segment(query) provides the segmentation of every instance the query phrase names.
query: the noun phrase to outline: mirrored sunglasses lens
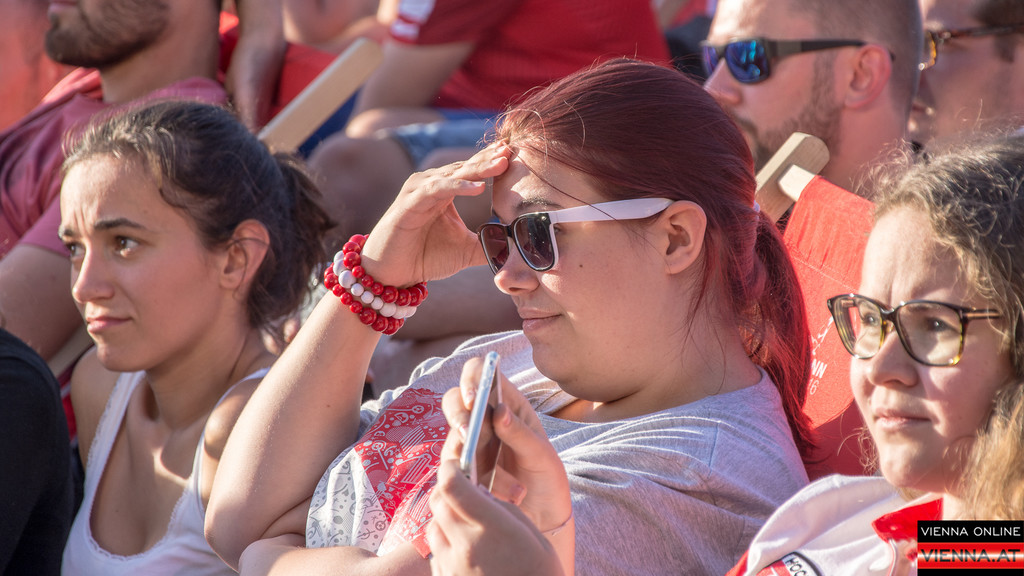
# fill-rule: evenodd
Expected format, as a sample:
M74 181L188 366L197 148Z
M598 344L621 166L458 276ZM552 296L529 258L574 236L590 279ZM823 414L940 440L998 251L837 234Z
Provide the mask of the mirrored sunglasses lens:
M525 260L530 267L538 270L549 269L554 263L554 252L553 241L549 233L548 220L538 215L530 215L518 219L513 223L515 239L520 250Z
M710 77L714 72L717 67L719 61L719 57L716 49L712 46L704 45L702 48L702 59L703 67L706 77Z
M497 271L507 262L509 246L504 226L497 224L486 224L479 229L479 236L486 256L493 270Z
M898 321L905 341L913 356L921 362L934 365L948 365L956 359L960 351L962 327L959 315L955 310L938 304L924 303L912 303L901 308L898 313Z
M764 45L758 40L746 40L729 43L725 49L725 58L731 72L739 82L748 83L754 83L767 78L768 64Z

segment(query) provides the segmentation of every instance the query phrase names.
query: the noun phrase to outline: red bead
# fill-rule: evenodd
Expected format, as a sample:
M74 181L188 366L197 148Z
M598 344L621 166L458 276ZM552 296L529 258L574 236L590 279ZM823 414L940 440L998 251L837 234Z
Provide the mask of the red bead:
M410 292L406 289L398 289L396 298L395 303L399 306L405 306L409 304Z
M393 303L397 306L417 306L427 297L428 293L425 281L406 288L398 288L394 286L388 286L374 280L361 265L361 253L368 236L356 234L352 236L342 247L342 255L339 263L349 270L365 291L387 303ZM382 316L370 307L363 304L360 298L354 296L342 286L333 267L329 266L324 272L324 285L339 298L342 304L348 307L350 311L358 315L361 322L380 332L387 334L393 334L404 325L405 321Z
M370 325L374 323L377 318L377 312L370 308L364 308L359 314L359 318L362 323L366 325Z
M347 252L342 259L342 263L345 267L350 269L360 264L361 262L361 255L357 252Z

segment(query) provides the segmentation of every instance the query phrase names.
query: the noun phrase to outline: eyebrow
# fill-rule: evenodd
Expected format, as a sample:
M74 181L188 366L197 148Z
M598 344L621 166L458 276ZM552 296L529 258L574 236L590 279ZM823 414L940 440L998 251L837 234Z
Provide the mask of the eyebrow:
M564 208L561 204L541 197L528 197L522 199L513 206L514 213L519 215L536 212L545 212L557 210ZM501 220L492 205L491 217Z
M93 228L97 231L105 231L118 228L128 228L141 230L145 230L145 226L126 218L121 217L117 218L105 219L97 222ZM59 237L71 237L75 235L74 231L68 227L61 226L58 231Z

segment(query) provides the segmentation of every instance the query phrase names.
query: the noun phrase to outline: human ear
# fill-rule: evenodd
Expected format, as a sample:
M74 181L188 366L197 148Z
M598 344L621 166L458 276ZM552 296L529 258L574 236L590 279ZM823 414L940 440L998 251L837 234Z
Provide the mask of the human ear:
M673 274L686 270L699 258L703 247L707 221L706 213L698 204L688 201L676 201L667 208L660 216L658 222L659 229L664 235L664 255L667 273Z
M873 44L868 44L856 50L854 54L849 57L849 74L845 89L844 104L850 108L861 108L871 105L876 101L887 85L892 73L892 57L889 51L881 45Z
M236 289L247 286L258 270L264 258L269 247L269 234L264 225L257 221L252 219L244 221L237 226L227 245L221 273L223 286L230 289Z

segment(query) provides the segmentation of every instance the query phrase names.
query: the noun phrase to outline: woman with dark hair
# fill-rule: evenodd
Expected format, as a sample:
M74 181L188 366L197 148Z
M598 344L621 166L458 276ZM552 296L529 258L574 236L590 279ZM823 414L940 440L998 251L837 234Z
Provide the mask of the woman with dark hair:
M809 340L798 287L778 233L755 205L751 156L739 130L700 87L675 70L621 59L593 67L539 90L501 119L496 142L467 162L413 175L369 237L354 237L338 256L326 282L332 287L246 407L227 446L207 517L210 542L230 563L240 556L243 575L343 569L355 573L429 573L428 502L448 427L440 406L458 400L457 383L476 384L479 357L497 350L506 407L497 411L531 429L534 442L507 437L494 495L515 503L551 543L565 572L670 574L725 572L773 509L807 481L798 450L811 444L800 406L809 368ZM523 330L472 339L447 358L430 361L416 371L409 386L361 409L357 401L378 330L393 332L425 291L419 284L487 262L499 288L513 299L523 320ZM467 229L452 204L455 197L481 194L491 188L494 220L475 233ZM551 485L535 472L538 442L568 475ZM394 286L415 294L410 304L388 307Z
M279 319L298 308L308 291L310 275L323 258L321 240L330 223L317 204L318 192L293 157L272 155L229 111L214 106L182 102L162 102L120 113L89 129L67 157L61 197L61 235L71 254L72 294L96 346L76 367L72 380L72 393L85 472L85 495L64 551L64 574L233 574L207 545L203 533L204 511L224 443L238 413L275 357L266 347L264 336Z

